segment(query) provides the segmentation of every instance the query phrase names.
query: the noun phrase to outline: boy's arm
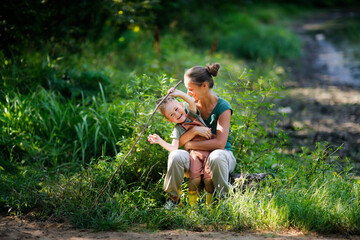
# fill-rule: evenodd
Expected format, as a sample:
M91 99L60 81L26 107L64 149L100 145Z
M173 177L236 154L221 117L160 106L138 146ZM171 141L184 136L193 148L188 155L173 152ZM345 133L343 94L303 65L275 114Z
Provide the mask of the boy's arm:
M151 144L155 144L154 143L161 145L164 148L170 152L171 152L178 149L179 145L179 140L177 139L173 139L171 144L164 141L161 137L156 134L153 134L148 136L148 139Z
M195 102L190 96L183 92L179 90L171 88L169 91L171 93L170 95L174 97L179 97L181 98L188 103L189 109L189 110L195 112L196 114L196 106Z

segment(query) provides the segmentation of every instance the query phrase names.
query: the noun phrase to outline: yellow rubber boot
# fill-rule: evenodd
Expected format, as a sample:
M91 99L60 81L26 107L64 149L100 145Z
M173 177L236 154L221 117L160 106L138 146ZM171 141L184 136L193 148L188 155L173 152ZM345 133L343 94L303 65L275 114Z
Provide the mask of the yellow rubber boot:
M189 191L188 189L188 198L189 204L191 207L195 205L196 205L198 197L198 195L197 191Z
M207 193L205 194L206 198L206 207L209 207L211 205L212 201L213 194L211 193Z

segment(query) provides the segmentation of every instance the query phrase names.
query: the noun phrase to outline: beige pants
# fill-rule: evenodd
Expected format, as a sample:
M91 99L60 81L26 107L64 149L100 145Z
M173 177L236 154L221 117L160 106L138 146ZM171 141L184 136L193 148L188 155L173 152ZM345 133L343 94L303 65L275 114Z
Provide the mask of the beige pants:
M216 192L222 194L226 194L228 191L230 186L229 183L229 174L235 169L236 161L232 151L219 149L211 152L208 158L208 163L210 170L212 179ZM176 197L179 195L179 191L178 191L181 187L185 173L189 172L190 160L189 152L182 150L175 150L170 153L168 159L167 173L165 179L164 186L164 190L172 196Z

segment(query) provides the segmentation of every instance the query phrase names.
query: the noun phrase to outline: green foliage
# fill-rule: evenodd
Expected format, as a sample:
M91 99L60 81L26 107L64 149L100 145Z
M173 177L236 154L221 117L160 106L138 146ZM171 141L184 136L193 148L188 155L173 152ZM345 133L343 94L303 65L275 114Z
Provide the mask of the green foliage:
M284 30L281 26L281 17L284 13L283 9L288 9L286 14L295 13L290 7L279 8L271 5L264 7L253 7L253 4L237 4L229 2L206 4L200 2L182 1L169 3L159 0L145 1L141 0L135 1L107 1L99 2L94 0L69 4L63 2L51 4L47 1L20 2L16 1L5 1L2 8L4 12L0 16L0 32L1 36L0 47L4 52L5 56L21 55L25 49L22 47L30 45L33 49L40 50L44 45L48 45L55 52L58 47L73 52L81 51L81 44L88 39L100 41L107 35L112 44L116 39L123 43L130 33L136 33L148 29L152 31L158 26L161 31L161 35L168 31L174 31L178 34L185 34L185 40L205 50L210 50L215 38L218 38L218 51L225 51L238 56L253 59L281 58L294 57L300 55L300 42L291 32ZM191 18L186 17L189 11L193 13ZM65 19L59 23L58 19ZM107 32L112 32L111 37Z
M139 224L151 230L182 228L193 230L234 230L255 229L273 230L292 228L308 231L352 233L360 233L359 204L360 181L354 180L350 168L337 165L336 150L332 150L326 143L319 143L313 148L303 147L303 153L291 153L287 148L290 143L279 125L287 115L278 113L275 104L283 79L287 77L283 68L274 59L297 55L298 43L292 34L281 27L288 15L294 11L291 7L252 8L244 4L243 8L216 5L199 15L195 15L187 29L170 21L161 24L161 53L156 53L152 44L153 32L144 28L151 28L152 20L161 23L160 13L166 10L155 1L105 1L102 11L113 13L111 20L96 18L96 28L72 29L73 19L69 19L60 26L59 35L70 29L72 31L58 42L52 39L40 48L23 49L14 43L19 53L10 55L3 48L0 52L1 93L0 98L0 210L19 215L32 211L44 218L52 215L67 216L76 226L101 230L127 230ZM275 177L257 188L231 192L227 198L217 199L211 208L206 208L203 195L197 207L191 211L186 201L187 180L183 186L183 200L186 207L168 211L162 207L166 199L162 184L166 170L168 153L158 145L150 145L145 138L149 133L157 133L168 141L173 126L157 113L125 163L123 161L154 109L156 99L161 96L182 77L186 67L220 61L221 67L214 91L231 103L234 111L231 119L233 150L238 161L236 172L250 173L259 172L272 172ZM185 12L184 5L193 6L191 1L171 2L164 4L180 11L173 16L169 13L163 18L175 20ZM96 198L120 165L120 170L106 190L86 223L84 221ZM220 35L218 52L212 55L206 54L216 34ZM260 60L249 67L246 61L233 57L236 55ZM39 10L39 18L46 19L54 14L53 8L44 18L46 8ZM86 31L95 31L99 36L78 42L90 33ZM84 17L94 16L92 7L83 12ZM37 33L36 24L28 26L30 35ZM210 10L222 8L218 19ZM44 6L37 2L28 11ZM189 20L180 18L179 25L187 24ZM15 25L15 34L25 34ZM203 46L194 50L189 43ZM22 15L31 16L23 9ZM69 40L68 46L60 41ZM233 53L228 55L219 49Z
M223 88L222 93L232 105L234 109L234 113L232 117L232 130L231 135L234 149L234 153L239 162L237 171L246 172L252 171L256 172L269 171L275 171L282 156L281 152L286 143L286 135L280 130L278 125L281 114L274 110L274 100L278 97L278 93L280 89L279 83L279 79L265 79L261 77L257 79L252 77L252 72L245 69L237 75L239 76L231 77L230 81Z
M223 33L218 33L219 37L219 50L221 50L234 53L236 56L243 57L250 59L292 58L300 55L300 40L293 34L289 31L272 23L276 18L263 12L259 12L258 19L251 15L237 13L224 17L223 22L220 24L226 26ZM272 15L276 16L276 12ZM272 24L264 24L263 22Z
M330 8L334 8L339 7L337 8L350 7L357 7L359 3L357 1L353 0L344 0L346 1L338 0L292 0L291 3L297 6L306 7ZM258 0L255 2L259 3L272 4L276 3L277 4L288 4L289 2L290 1L280 0L273 1L269 0Z
M135 1L126 0L122 1L113 0L99 1L94 0L80 1L64 1L60 2L44 1L31 1L5 0L2 5L0 16L0 36L1 34L0 48L4 50L7 56L14 54L22 53L24 45L30 45L36 49L41 49L44 44L60 44L68 49L77 50L77 45L87 38L95 40L100 37L103 30L111 26L121 33L128 28L136 30L140 27L149 27L154 19L154 9L158 4L159 0L145 1L141 0Z
M192 18L183 17L180 21L183 23L179 26L183 31L190 43L197 47L205 50L209 50L214 46L216 51L220 51L235 55L236 57L245 58L252 60L282 59L283 58L295 58L301 55L301 43L298 37L284 27L286 21L282 19L288 15L295 15L296 12L290 7L279 8L275 6L254 6L250 4L224 4L215 9L213 5L208 5L192 9L195 12ZM216 13L217 17L213 17Z
M360 41L360 35L358 30L360 26L360 16L356 14L349 16L339 20L338 24L334 24L329 26L325 29L325 33L331 37L335 42L340 41L345 38L349 43L354 43L352 44L357 45Z

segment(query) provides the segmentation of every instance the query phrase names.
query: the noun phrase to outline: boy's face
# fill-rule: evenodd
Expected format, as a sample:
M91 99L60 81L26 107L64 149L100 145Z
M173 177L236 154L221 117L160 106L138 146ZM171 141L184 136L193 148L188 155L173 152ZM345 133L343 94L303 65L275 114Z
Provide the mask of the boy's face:
M168 121L176 123L183 123L186 119L186 113L184 108L182 104L181 104L176 100L170 101L172 102L167 103L164 109L164 114Z

